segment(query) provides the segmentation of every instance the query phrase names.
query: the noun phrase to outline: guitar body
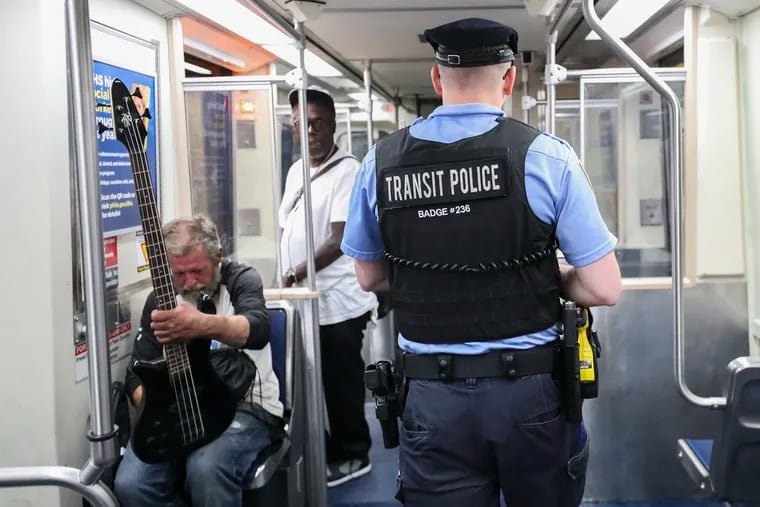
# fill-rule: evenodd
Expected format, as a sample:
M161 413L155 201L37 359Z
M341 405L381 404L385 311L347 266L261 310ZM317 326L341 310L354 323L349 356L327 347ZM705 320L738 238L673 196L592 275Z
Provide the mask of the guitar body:
M234 399L230 390L214 369L209 360L210 341L199 339L188 343L187 349L196 399L183 399L194 393L182 389L177 397L165 360L150 362L138 362L133 365L133 370L143 384L143 402L136 423L133 428L132 441L133 450L139 459L146 463L157 463L184 457L191 452L215 439L228 428L234 418L238 400ZM201 414L201 418L188 414L190 406L195 407L195 412Z

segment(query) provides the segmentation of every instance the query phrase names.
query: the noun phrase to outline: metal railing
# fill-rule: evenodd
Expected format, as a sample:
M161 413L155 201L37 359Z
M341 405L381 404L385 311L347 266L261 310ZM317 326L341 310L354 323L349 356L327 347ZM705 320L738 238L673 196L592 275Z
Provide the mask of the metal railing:
M311 339L304 339L305 366L305 386L307 422L307 448L306 457L309 504L315 507L327 507L324 420L324 411L322 401L322 380L320 348L317 344L319 339L319 322L318 299L314 298L310 300L310 313L311 330ZM306 91L308 86L308 80L305 62L305 50L306 38L303 22L295 21L295 27L298 34L297 45L299 52L299 63L302 78L298 88L299 100L298 108L300 119L300 138L303 178L303 196L306 238L306 265L310 292L316 292L316 273L312 213L311 168L308 142L309 134Z
M675 377L680 392L685 399L694 405L713 408L720 408L726 406L726 399L722 397L703 397L695 394L688 386L685 379L684 305L683 296L684 283L683 264L683 225L682 212L683 162L681 116L681 105L676 94L661 77L656 74L635 52L618 38L609 33L604 27L595 9L593 0L582 0L583 15L590 27L608 44L615 54L632 67L661 96L665 99L669 113L670 170L671 178L670 192L671 206L671 238L673 251L672 264L673 304L674 318L673 322Z
M556 82L549 78L549 75L556 63L556 46L558 37L559 27L562 19L568 11L574 0L565 0L555 17L550 21L547 40L547 55L545 79L546 79L546 90L547 94L546 99L546 131L554 135L556 126Z

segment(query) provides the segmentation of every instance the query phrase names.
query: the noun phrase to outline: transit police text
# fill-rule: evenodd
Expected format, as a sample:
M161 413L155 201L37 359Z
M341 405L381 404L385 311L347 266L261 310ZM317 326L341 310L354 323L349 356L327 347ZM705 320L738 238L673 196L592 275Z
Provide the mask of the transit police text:
M503 170L500 162L493 162L462 167L440 168L426 168L422 170L414 170L400 174L384 175L386 204L390 206L416 203L421 204L445 201L449 198L453 201L458 201L464 198L478 198L487 197L494 194L502 194L502 180Z

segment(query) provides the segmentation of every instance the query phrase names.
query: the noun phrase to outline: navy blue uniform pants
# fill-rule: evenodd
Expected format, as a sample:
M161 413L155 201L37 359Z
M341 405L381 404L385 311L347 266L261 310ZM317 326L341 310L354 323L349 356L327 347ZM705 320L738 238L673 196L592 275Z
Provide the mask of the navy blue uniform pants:
M411 379L402 420L399 461L399 499L408 507L498 507L500 491L509 507L577 507L582 499L588 455L588 438L581 424L569 424L560 409L558 386L548 373L511 380L503 378L458 380L449 382Z

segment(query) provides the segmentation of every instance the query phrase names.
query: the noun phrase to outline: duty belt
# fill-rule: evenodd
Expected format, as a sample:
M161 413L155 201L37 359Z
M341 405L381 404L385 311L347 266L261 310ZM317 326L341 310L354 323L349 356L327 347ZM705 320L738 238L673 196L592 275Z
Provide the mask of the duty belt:
M412 379L447 380L473 378L493 378L504 377L512 379L530 375L553 372L555 363L555 357L559 350L557 342L551 344L524 350L515 350L511 349L491 352L479 355L425 354L421 355L413 354L404 354L403 359L405 376Z

